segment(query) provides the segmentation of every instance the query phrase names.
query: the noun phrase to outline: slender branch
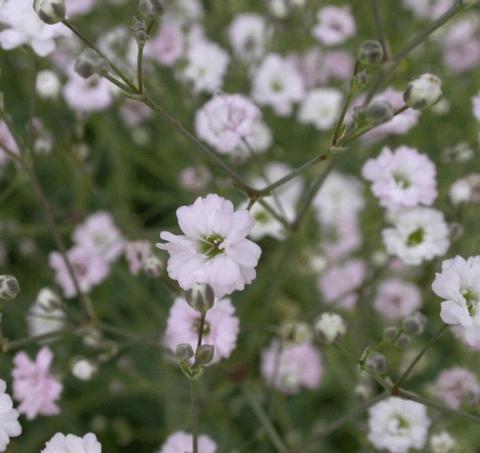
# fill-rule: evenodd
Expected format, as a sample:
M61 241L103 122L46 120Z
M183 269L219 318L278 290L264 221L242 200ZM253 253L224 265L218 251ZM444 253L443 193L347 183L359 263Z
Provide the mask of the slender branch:
M58 338L73 334L79 333L80 329L64 328L66 329L61 329L52 331L39 335L22 338L17 340L9 341L5 342L3 346L3 351L8 352L19 349L23 348L26 346L46 340L51 339Z
M275 211L265 200L259 198L258 202L266 211L280 223L281 223L283 227L287 230L289 230L291 226L285 218L284 218Z
M197 389L198 381L191 379L190 382L191 407L192 419L192 445L193 453L199 453L198 444L198 387Z
M380 13L380 9L379 5L378 0L370 0L370 2L374 18L375 26L377 30L378 38L383 50L384 56L384 61L388 61L390 57L390 53L389 48L384 29Z
M202 345L202 341L205 323L206 313L204 312L201 313L200 322L198 336L197 345L197 349Z
M137 76L138 90L140 94L143 94L144 90L143 71L143 55L145 43L138 40L137 66Z

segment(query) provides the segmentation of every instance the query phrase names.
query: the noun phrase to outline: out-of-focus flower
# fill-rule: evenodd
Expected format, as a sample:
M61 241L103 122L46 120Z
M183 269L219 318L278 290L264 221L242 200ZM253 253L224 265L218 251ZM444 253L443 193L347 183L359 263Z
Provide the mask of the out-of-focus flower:
M230 58L227 52L215 43L204 40L195 43L189 48L186 57L186 65L181 74L182 78L192 85L192 89L196 93L204 92L211 93L222 87L224 77L226 73Z
M397 319L409 315L420 308L422 300L420 291L416 285L395 278L391 278L382 282L378 289L374 304L375 309L387 319Z
M268 36L266 23L264 17L258 14L250 13L243 13L236 16L230 25L228 31L230 43L237 58L248 62L252 62L256 61L262 57L264 53Z
M151 245L149 241L143 240L138 240L140 241L127 242L125 246L125 256L128 262L129 270L132 275L138 275L143 268L145 260L151 252Z
M449 191L449 197L453 204L468 203L468 202L475 203L480 203L480 174L476 173L467 176L456 181L451 187Z
M450 407L457 410L463 404L476 404L480 396L480 385L476 376L474 373L467 369L459 367L454 367L444 371L438 376L435 387L435 391L440 399L441 399Z
M51 416L56 415L61 411L56 403L60 396L63 389L63 386L59 380L51 374L50 368L53 358L53 352L47 347L43 347L37 354L35 361L33 361L23 352L17 353L13 359L14 367L12 371L13 383L13 397L20 402L18 409L19 413L24 414L29 421L40 415Z
M292 111L293 104L300 101L304 95L304 89L302 77L293 64L286 59L277 54L268 54L263 60L253 76L252 87L252 97L261 105L271 106L277 115L284 116L289 115Z
M403 0L404 5L413 12L416 17L420 19L426 19L431 20L437 18L445 12L453 5L454 1L452 0Z
M465 338L468 344L473 346L480 342L480 256L471 257L466 260L462 257L457 255L455 258L447 260L442 263L442 271L437 274L432 286L433 292L443 299L440 315L443 321L447 324L461 327L464 332Z
M110 269L108 262L99 255L80 247L71 248L67 253L67 257L70 262L72 267L81 291L87 293L94 287L98 285L108 276ZM69 274L68 269L62 256L59 252L52 252L49 256L49 263L52 269L54 269L56 274L55 278L57 283L60 285L66 298L76 297L77 293L73 280Z
M179 431L169 436L162 447L157 453L184 453L192 450L192 435L182 431ZM208 436L203 434L198 436L198 445L199 453L215 453L217 449L216 443Z
M399 257L405 264L414 265L418 265L425 261L431 260L435 257L444 255L447 251L450 245L449 234L449 229L444 219L443 213L431 208L416 207L416 208L403 209L391 214L391 218L394 228L387 228L383 230L383 239L387 250L389 254Z
M165 12L165 21L177 23L181 25L189 24L203 19L204 12L201 0L164 0Z
M205 321L203 332L202 343L214 346L214 354L213 363L217 363L222 359L228 358L236 346L237 337L239 332L239 321L235 314L235 309L230 299L217 299L212 307L207 311ZM178 345L187 343L191 345L192 349L196 348L200 326L200 312L194 309L183 298L177 298L172 306L170 310L164 337L164 344L174 353Z
M6 393L6 385L5 381L0 379L0 452L5 452L11 437L16 437L20 435L22 431L22 429L18 421L19 415L18 411L13 408L13 403L10 395Z
M101 445L96 438L95 434L91 433L86 434L83 438L70 434L65 435L61 433L56 433L46 444L40 453L101 453L102 449Z
M318 88L307 93L300 106L298 114L298 118L301 123L309 124L313 124L317 129L322 130L330 129L334 125L340 111L342 99L342 94L339 90L332 88Z
M315 322L315 330L316 334L321 338L319 339L328 343L332 343L342 336L346 334L346 324L342 317L335 313L326 312L321 315Z
M212 175L210 171L207 166L201 165L187 167L183 169L179 176L179 180L180 184L183 188L187 190L196 192L200 192L205 189L212 179Z
M89 215L83 224L77 226L74 231L72 236L77 246L95 255L99 255L110 263L116 260L122 253L124 249L125 242L120 231L115 224L112 215L107 212L100 211L93 214Z
M8 151L15 153L13 154L18 154L18 147L15 140L10 131L8 127L4 121L0 121L0 166L4 165L10 158L4 150L5 147Z
M127 99L124 103L120 111L121 117L125 123L129 126L133 128L139 125L146 120L150 118L153 114L152 110L144 104L140 102L133 100Z
M261 254L261 249L254 243L246 238L252 229L254 222L249 212L245 210L234 211L233 203L215 194L211 194L204 198L199 197L192 205L180 207L177 211L177 219L184 235L177 235L164 231L159 235L167 243L158 243L156 247L168 251L170 256L168 262L167 269L171 278L177 280L182 288L186 290L192 288L195 283L208 284L214 289L216 297L222 297L236 290L242 290L245 286L253 281L256 275L255 269Z
M472 107L473 113L476 119L480 121L480 94L475 96L472 99Z
M231 154L241 145L242 141L252 134L255 123L259 121L261 117L260 109L244 96L239 94L223 95L215 96L196 112L195 125L197 135L212 146L218 151L222 153Z
M456 445L455 439L446 431L442 431L432 435L430 439L430 447L433 453L453 453L455 449Z
M34 303L31 307L28 313L27 318L29 329L29 335L34 336L41 335L53 331L62 329L65 324L65 314L62 308L62 302L58 295L49 288L42 288L39 293Z
M105 79L95 75L89 78L88 80L83 78L71 71L69 79L63 88L63 95L69 107L76 111L83 113L99 112L108 108L113 103L113 97L110 83Z
M171 67L184 55L185 49L185 42L183 33L179 25L175 23L169 23L165 22L161 24L157 33L151 40L147 41L145 48L145 55L148 56L157 61L162 65L167 67Z
M61 86L59 79L55 72L48 70L42 70L37 73L36 82L36 91L41 98L47 99L56 98L59 94Z
M368 438L375 448L393 453L406 453L412 448L421 449L425 446L428 436L428 429L431 423L425 406L419 403L395 397L391 397L376 404L369 409L369 431Z
M380 200L381 205L391 209L402 207L413 207L419 204L432 205L437 196L436 179L436 167L427 155L419 153L416 149L405 146L401 146L392 152L389 148L385 147L377 158L368 160L363 167L362 172L363 176L372 183L372 191Z
M366 265L364 261L360 259L352 259L343 264L339 264L329 267L325 273L318 279L318 285L327 304L335 304L339 307L349 309L356 303L358 296L354 293L362 284L366 275Z
M28 44L38 55L43 57L51 53L55 50L55 38L62 36L69 36L71 32L62 24L48 25L41 20L34 11L32 4L32 0L4 0L0 5L0 23L5 26L0 33L0 45L5 50L10 50L26 44Z
M342 43L355 34L356 28L354 19L348 7L327 6L320 9L317 14L317 23L312 31L313 36L323 44L330 46L337 45Z
M320 353L310 342L294 345L281 345L280 341L274 340L268 348L262 351L261 364L261 371L263 376L269 384L281 391L288 394L294 394L299 392L302 387L312 390L318 388L323 372L323 366Z
M78 15L86 14L90 12L95 4L96 0L65 0L66 6L67 16L72 17Z
M87 359L78 359L74 361L71 370L72 374L78 379L84 381L88 381L93 377L97 370L96 364L91 361Z

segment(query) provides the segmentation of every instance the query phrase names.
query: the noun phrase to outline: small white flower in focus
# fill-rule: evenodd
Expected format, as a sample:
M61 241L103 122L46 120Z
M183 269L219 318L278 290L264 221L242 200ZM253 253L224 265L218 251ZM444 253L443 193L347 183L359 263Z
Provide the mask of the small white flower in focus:
M425 73L408 84L408 86L403 95L403 99L408 106L414 109L420 110L433 105L439 101L442 95L442 82L440 78L432 74Z
M73 364L71 370L72 374L78 379L83 381L87 381L91 379L96 372L97 371L97 367L94 363L87 359L77 359Z
M454 439L448 432L444 431L432 435L430 441L430 447L433 453L453 453L456 443Z
M65 19L66 9L64 0L33 0L33 7L35 11L41 20L47 24L51 25L60 22Z
M61 86L59 79L55 72L48 70L43 70L38 72L36 79L36 91L39 96L44 99L52 99L56 98L59 94Z
M342 317L335 313L326 312L321 315L319 319L315 323L315 333L319 336L321 340L329 344L334 342L341 336L345 335L346 331L346 324Z

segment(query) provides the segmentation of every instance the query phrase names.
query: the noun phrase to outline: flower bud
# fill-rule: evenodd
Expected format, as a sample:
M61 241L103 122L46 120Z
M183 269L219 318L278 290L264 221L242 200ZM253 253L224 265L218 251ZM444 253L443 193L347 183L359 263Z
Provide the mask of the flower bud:
M358 59L362 64L369 65L373 65L381 63L383 60L384 54L383 49L379 41L375 40L367 40L362 43L359 48L358 55Z
M188 343L182 343L177 345L175 352L175 358L179 361L186 361L193 357L194 356L194 352L191 345Z
M385 328L383 335L383 338L387 341L393 341L396 337L398 334L398 330L396 327L392 326Z
M213 306L215 298L213 288L209 285L199 284L195 284L192 288L185 293L186 299L189 305L193 308L201 313L205 313Z
M94 363L87 359L77 359L73 364L71 370L72 374L78 379L83 381L87 381L91 379L97 371L97 367Z
M368 357L366 361L366 365L367 369L375 373L382 375L386 374L388 372L388 368L387 361L384 355L378 352L372 352Z
M403 97L405 104L414 109L423 109L431 106L440 100L442 93L442 83L440 78L427 72L408 84L408 86L403 95Z
M422 334L425 328L427 322L427 318L421 313L417 311L410 315L405 318L403 322L403 325L405 333L411 335L418 335Z
M368 82L370 78L368 74L365 70L361 70L354 76L353 81L353 87L355 90L359 90L363 88Z
M64 0L33 0L33 8L41 20L47 24L55 24L65 19L66 9Z
M411 337L405 334L402 334L397 340L395 344L395 346L401 349L403 349L407 347L410 342Z
M389 121L393 118L394 114L393 108L389 102L381 100L375 100L370 103L365 112L367 120L371 123L375 124L379 124L384 123Z
M149 17L156 17L162 15L164 12L164 8L163 4L161 0L140 0L139 5L139 10L142 15Z
M85 49L79 56L75 62L74 68L76 73L82 77L86 79L92 76L98 72L98 54L91 49Z
M315 322L315 331L320 341L330 344L337 340L346 333L346 324L342 317L335 313L326 312L321 315Z
M10 300L14 299L18 295L20 291L20 287L18 281L14 276L8 275L0 275L0 299L5 300Z
M140 44L144 44L146 41L148 37L146 29L145 21L141 20L138 20L138 19L134 17L132 21L131 30L136 41Z
M163 272L164 268L163 261L159 257L152 253L148 255L145 259L143 263L143 270L145 274L149 277L153 278L157 278L161 276Z
M212 362L212 361L214 357L214 346L212 345L204 344L206 345L201 345L195 352L195 360L196 364L201 365L207 365Z

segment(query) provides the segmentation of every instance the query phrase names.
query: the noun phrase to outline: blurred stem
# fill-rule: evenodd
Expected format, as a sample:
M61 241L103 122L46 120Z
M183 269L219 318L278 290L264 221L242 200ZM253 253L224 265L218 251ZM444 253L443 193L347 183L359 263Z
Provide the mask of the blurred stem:
M65 328L48 332L44 334L22 338L17 340L11 341L7 341L3 346L3 352L9 352L18 349L24 348L26 346L46 340L56 338L62 337L67 335L80 333L82 329Z
M138 40L137 66L137 74L138 92L143 95L144 90L143 71L143 55L145 43Z
M191 378L190 383L191 404L192 426L192 447L193 453L198 453L198 381Z
M199 333L197 343L197 349L202 345L202 341L204 328L205 324L206 312L203 312L202 310L200 320Z
M381 17L379 4L378 0L370 0L370 2L374 18L375 26L377 30L378 38L379 41L383 50L384 56L384 61L388 61L390 59L390 55L389 46L386 37Z
M259 198L258 202L266 211L280 223L281 223L284 228L288 231L291 227L287 220L284 218L273 209L265 200Z

